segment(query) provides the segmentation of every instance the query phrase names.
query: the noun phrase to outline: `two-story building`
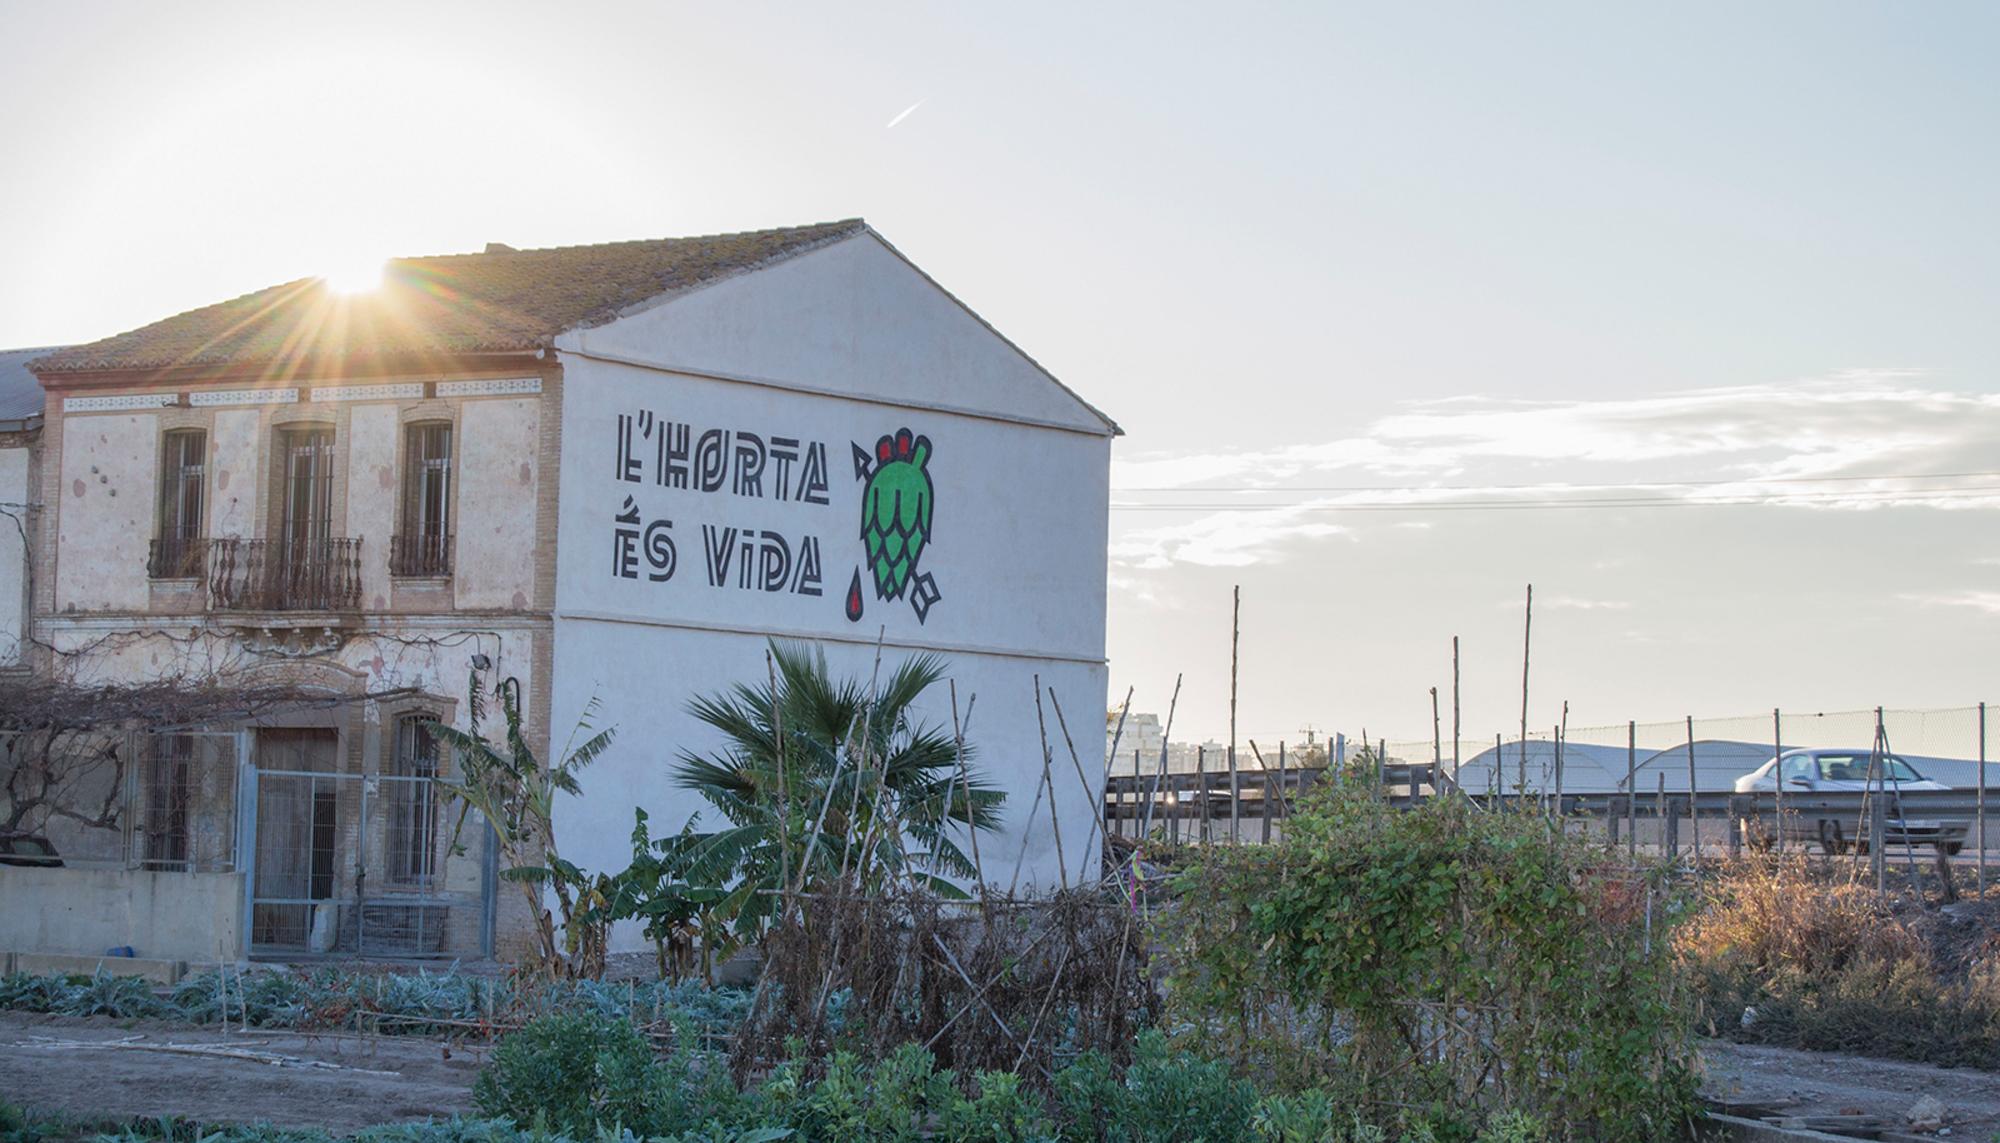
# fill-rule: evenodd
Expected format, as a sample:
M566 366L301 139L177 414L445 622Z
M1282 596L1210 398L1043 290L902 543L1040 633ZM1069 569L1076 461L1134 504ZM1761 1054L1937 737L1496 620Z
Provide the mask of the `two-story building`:
M522 922L495 893L490 851L453 856L431 778L450 763L425 729L434 719L465 726L467 681L516 681L536 750L559 749L591 703L619 738L557 817L564 851L589 868L622 868L635 804L670 828L704 807L669 778L678 751L715 745L685 708L693 696L763 677L766 638L814 640L842 672L866 674L877 655L943 654L962 696L979 695L971 741L1011 799L1006 830L987 846L1041 885L1094 868L1094 797L1071 775L1033 815L1044 773L1035 679L1075 716L1103 708L1107 471L1114 426L858 221L732 235L394 260L377 290L341 295L319 279L288 283L33 361L45 395L33 463L22 453L27 666L82 685L184 684L295 700L133 734L117 779L127 792L114 829L49 822L48 839L95 887L78 920L0 939L89 954L122 924L139 954L201 961L251 953L505 954ZM875 471L893 465L929 490L921 533L890 561L867 539L862 495ZM164 906L213 918L224 934L195 949L149 921ZM0 894L21 903L28 873L0 865ZM0 642L5 642L7 582L0 570Z

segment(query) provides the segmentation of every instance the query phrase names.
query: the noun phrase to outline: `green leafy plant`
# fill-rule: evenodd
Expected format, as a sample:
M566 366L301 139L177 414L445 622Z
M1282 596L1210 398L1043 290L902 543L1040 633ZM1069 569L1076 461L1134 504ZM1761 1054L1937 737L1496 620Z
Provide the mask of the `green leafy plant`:
M1108 1059L1096 1052L1086 1052L1052 1077L1053 1101L1062 1124L1061 1138L1069 1143L1175 1143L1187 1139L1216 1143L1250 1139L1257 1097L1253 1086L1233 1074L1227 1063L1174 1047L1166 1035L1154 1030L1140 1033L1133 1050L1133 1061L1120 1078Z
M576 744L575 735L559 756L544 767L524 733L517 680L508 679L493 687L505 728L498 744L487 739L480 730L487 703L475 674L469 688L470 731L435 723L431 733L453 750L453 777L437 779L439 787L461 806L451 845L455 853L464 853L460 841L469 812L477 810L496 833L502 858L500 876L521 888L534 918L539 962L544 971L598 976L603 972L604 928L584 901L585 917L579 918L579 896L592 891L593 881L579 868L559 855L552 818L557 793L580 794L577 774L608 748L615 732L607 728ZM597 704L592 699L576 732L589 733ZM560 911L560 922L550 915L543 898L552 889Z
M1054 1138L1043 1099L1023 1088L1020 1075L1012 1072L980 1072L975 1078L977 1094L968 1098L955 1091L938 1114L932 1137L944 1143L1023 1143Z
M1292 820L1280 845L1210 854L1177 880L1177 906L1164 912L1157 937L1170 959L1170 1007L1188 1039L1228 1055L1246 1069L1282 1071L1288 1085L1335 1082L1364 1122L1394 1129L1415 1116L1436 1133L1463 1136L1502 1109L1536 1116L1570 1138L1653 1139L1677 1136L1693 1109L1691 1010L1669 944L1683 904L1661 870L1637 869L1527 813L1483 813L1455 799L1437 799L1409 809L1394 809L1361 788L1323 790Z
M681 1129L708 1117L691 1114L687 1093L656 1065L650 1043L627 1021L586 1014L567 1014L540 1018L504 1038L474 1083L474 1101L483 1114L570 1133L622 1127L643 1133Z
M698 832L698 814L678 833L657 839L651 838L646 810L635 806L635 826L632 834L633 860L628 867L607 881L601 906L605 921L638 920L644 935L655 944L660 976L676 982L693 974L698 962L704 979L712 982L714 963L734 951L735 943L727 927L716 922L716 907L729 898L728 884L738 852L728 839Z
M871 1066L851 1052L836 1052L824 1062L824 1070L815 1076L811 1061L795 1058L782 1063L762 1086L765 1115L797 1130L806 1139L872 1140L882 1143L913 1143L923 1137L923 1128L933 1109L948 1102L951 1076L937 1071L932 1056L918 1045L908 1044Z
M968 762L973 750L943 730L915 721L911 707L944 673L944 662L933 655L917 655L896 666L882 682L833 678L823 652L809 646L772 641L773 680L693 700L689 711L725 737L723 749L710 753L681 752L674 779L714 804L731 825L701 841L704 862L728 864L739 881L715 910L747 937L762 933L787 893L839 884L868 894L894 882L920 885L945 897L966 896L953 880L974 877L975 864L953 835L956 828L997 829L1004 795Z

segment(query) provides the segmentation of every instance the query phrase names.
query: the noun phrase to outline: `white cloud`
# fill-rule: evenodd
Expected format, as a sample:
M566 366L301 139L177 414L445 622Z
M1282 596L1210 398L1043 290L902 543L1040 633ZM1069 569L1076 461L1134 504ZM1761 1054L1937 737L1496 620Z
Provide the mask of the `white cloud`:
M1227 479L1259 488L1293 483L1302 475L1345 474L1444 478L1481 462L1618 466L1696 458L1711 462L1699 475L1707 479L1741 477L1745 483L1879 471L1956 471L1990 457L2000 437L2000 396L1925 388L1907 371L1856 372L1788 384L1704 389L1622 400L1547 402L1507 401L1476 397L1421 403L1374 421L1360 437L1252 450L1188 454L1143 454L1115 464L1114 488L1178 488ZM1626 481L1628 472L1604 475Z
M1978 476L2000 467L2000 396L1934 388L1913 371L1876 369L1782 384L1702 389L1606 401L1513 401L1474 397L1419 403L1370 423L1357 436L1251 450L1144 454L1114 462L1115 521L1137 526L1147 506L1171 506L1195 518L1165 527L1132 527L1114 542L1113 558L1133 566L1160 567L1181 562L1233 567L1276 556L1285 544L1340 533L1331 511L1495 502L1513 505L1575 500L1724 504L1748 501L1824 509L2000 509L2000 476ZM1937 473L1974 474L1946 480L1910 478Z
M1970 608L1989 614L2000 615L2000 591L1965 590L1956 592L1920 593L1905 593L1899 597L1905 600L1928 606L1940 606Z
M1161 569L1180 563L1217 567L1238 567L1281 559L1286 546L1297 541L1348 535L1352 529L1313 517L1311 504L1265 512L1209 513L1184 522L1129 530L1111 541L1111 562L1139 569Z
M1535 599L1536 610L1577 610L1586 611L1609 610L1621 611L1631 609L1632 603L1625 601L1592 599L1560 595L1553 595ZM1522 606L1522 600L1509 600L1502 603L1503 607L1517 609Z

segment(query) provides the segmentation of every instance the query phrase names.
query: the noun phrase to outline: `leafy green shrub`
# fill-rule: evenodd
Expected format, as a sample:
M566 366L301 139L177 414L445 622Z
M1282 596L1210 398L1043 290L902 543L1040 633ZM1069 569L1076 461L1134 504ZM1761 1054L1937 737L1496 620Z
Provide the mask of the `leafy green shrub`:
M1125 1102L1121 1135L1114 1137L1138 1143L1173 1143L1180 1140L1218 1141L1246 1138L1256 1095L1250 1083L1235 1077L1226 1063L1174 1050L1161 1032L1147 1031L1138 1036L1133 1062L1124 1075Z
M1175 1143L1184 1139L1216 1143L1249 1139L1257 1095L1249 1083L1235 1077L1226 1063L1175 1050L1165 1035L1149 1030L1137 1037L1133 1061L1121 1078L1115 1077L1110 1062L1098 1053L1088 1051L1053 1077L1054 1102L1063 1122L1061 1137L1068 1143Z
M661 1083L650 1044L629 1022L583 1014L544 1016L503 1038L474 1085L474 1101L483 1114L571 1133L590 1133L601 1127L626 1127L643 1132L676 1129L686 1124L658 1122L651 1105Z
M1018 1075L1012 1072L982 1072L976 1077L977 1095L969 1098L956 1094L939 1113L933 1138L945 1143L1022 1143L1026 1141L1051 1139L1052 1131L1042 1099L1024 1090Z
M1251 1123L1254 1137L1262 1143L1321 1143L1342 1138L1346 1128L1352 1123L1350 1112L1323 1089L1313 1089L1292 1096L1276 1095L1260 1101Z
M1171 1012L1188 1040L1225 1054L1246 1071L1275 1072L1290 1087L1334 1082L1365 1122L1388 1127L1420 1122L1436 1135L1463 1137L1502 1109L1542 1117L1566 1135L1617 1140L1675 1137L1693 1108L1691 1015L1668 941L1681 911L1663 872L1635 870L1601 848L1551 828L1541 815L1480 812L1455 799L1437 799L1400 811L1360 792L1335 788L1316 796L1291 823L1281 844L1255 849L1217 849L1179 879L1176 907L1165 910L1157 942L1169 951Z
M864 1140L896 1143L919 1140L930 1111L949 1102L951 1076L937 1071L930 1053L911 1043L870 1067L851 1052L837 1052L826 1061L823 1074L814 1080L807 1061L794 1058L778 1066L759 1090L764 1116L796 1129L803 1138L814 1140Z

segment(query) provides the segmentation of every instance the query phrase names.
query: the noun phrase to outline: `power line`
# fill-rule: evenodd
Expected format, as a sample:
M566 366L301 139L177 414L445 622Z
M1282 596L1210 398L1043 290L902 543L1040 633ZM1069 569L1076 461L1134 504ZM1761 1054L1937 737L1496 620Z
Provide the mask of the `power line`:
M1667 497L1577 497L1534 500L1448 500L1332 501L1298 500L1244 504L1205 502L1161 503L1113 503L1108 506L1115 511L1221 513L1273 511L1352 512L1497 511L1550 510L1619 510L1639 508L1686 508L1744 506L1799 506L1880 503L1908 500L1920 503L1985 500L2000 494L2000 484L1953 488L1772 493L1760 496L1732 496L1697 498Z
M1696 487L1893 480L1928 480L2000 478L2000 471L1973 472L1769 477L1641 482L1616 482L1458 485L1248 486L1139 486L1110 489L1115 494L1192 493L1236 494L1241 493L1307 493L1485 491L1572 491Z

